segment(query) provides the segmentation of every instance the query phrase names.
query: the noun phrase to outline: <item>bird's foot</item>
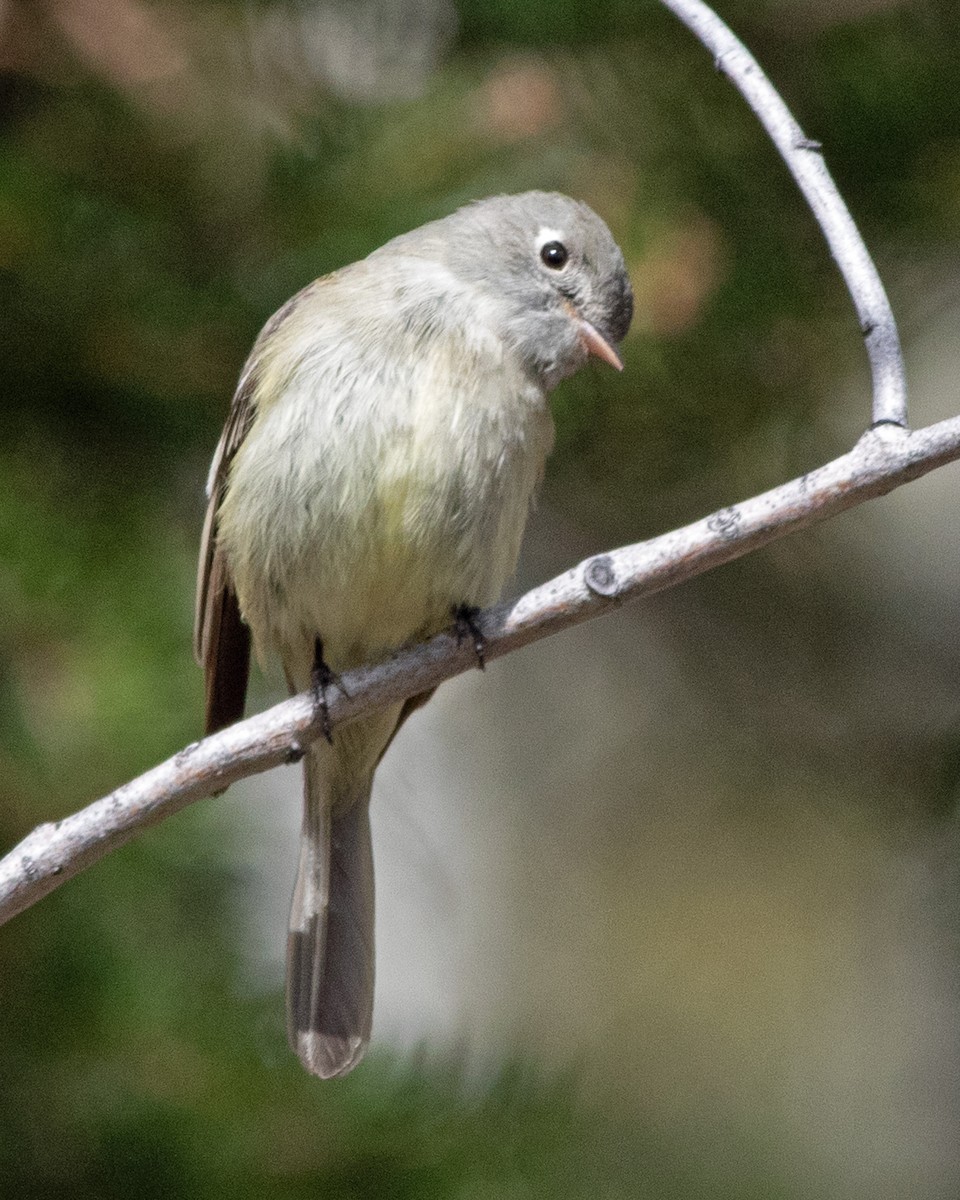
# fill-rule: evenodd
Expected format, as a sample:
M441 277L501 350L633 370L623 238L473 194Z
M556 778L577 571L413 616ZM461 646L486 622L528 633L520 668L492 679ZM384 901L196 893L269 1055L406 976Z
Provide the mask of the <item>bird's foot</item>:
M485 648L486 642L483 634L476 623L476 618L481 609L464 604L453 607L454 629L458 645L462 645L464 641L471 640L479 669L483 670L485 666Z
M322 638L317 637L315 641L313 665L311 671L311 686L313 691L315 707L319 714L323 734L328 743L332 744L333 740L327 697L327 689L334 686L348 699L349 695L339 675L331 669L324 659Z

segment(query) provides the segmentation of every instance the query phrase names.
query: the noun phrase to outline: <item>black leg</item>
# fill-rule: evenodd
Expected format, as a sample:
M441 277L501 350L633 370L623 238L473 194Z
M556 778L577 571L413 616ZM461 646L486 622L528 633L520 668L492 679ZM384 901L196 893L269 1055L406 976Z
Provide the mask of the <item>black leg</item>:
M485 639L475 620L481 609L461 603L453 608L454 625L458 646L468 639L472 640L474 652L477 660L478 666L482 671L485 667Z
M339 676L331 669L324 659L322 639L318 636L315 640L313 665L311 671L311 683L314 694L315 706L319 710L323 735L331 745L333 740L326 695L327 688L333 686L339 689L344 696L348 695Z

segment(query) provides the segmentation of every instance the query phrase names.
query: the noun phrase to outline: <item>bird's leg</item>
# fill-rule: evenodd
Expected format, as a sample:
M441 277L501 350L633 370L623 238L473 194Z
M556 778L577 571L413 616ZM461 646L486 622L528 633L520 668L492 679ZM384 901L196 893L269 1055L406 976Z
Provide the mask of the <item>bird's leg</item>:
M454 628L457 640L458 646L468 639L472 640L474 651L479 669L483 670L485 666L485 638L478 626L475 619L481 609L465 604L461 604L453 607Z
M345 697L349 696L339 676L329 666L324 659L322 638L316 636L314 646L314 655L311 673L311 684L314 695L315 706L319 711L323 735L329 744L333 742L326 691L328 687L335 686Z

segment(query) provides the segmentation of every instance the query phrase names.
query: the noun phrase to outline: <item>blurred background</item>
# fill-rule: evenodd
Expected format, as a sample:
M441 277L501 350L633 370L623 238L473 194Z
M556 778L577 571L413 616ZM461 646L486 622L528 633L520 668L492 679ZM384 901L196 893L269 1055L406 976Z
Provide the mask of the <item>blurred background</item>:
M298 769L263 775L152 830L0 930L0 1195L11 1197L751 1197L954 1198L960 1189L960 948L957 935L960 768L958 469L955 465L826 525L445 686L392 749L375 790L378 872L378 1003L372 1055L347 1081L324 1085L304 1075L284 1044L282 948L299 818ZM623 375L594 366L555 394L558 442L514 592L598 550L658 533L804 471L849 447L868 422L869 385L856 321L813 221L752 116L694 39L652 0L413 0L150 3L145 0L0 0L0 838L4 847L169 756L200 733L202 685L189 644L203 480L243 358L263 321L303 283L478 195L537 187L563 189L596 207L626 251L638 303ZM751 46L827 159L880 265L905 337L915 425L960 411L960 10L953 0L721 0L717 8ZM258 681L252 710L281 695Z

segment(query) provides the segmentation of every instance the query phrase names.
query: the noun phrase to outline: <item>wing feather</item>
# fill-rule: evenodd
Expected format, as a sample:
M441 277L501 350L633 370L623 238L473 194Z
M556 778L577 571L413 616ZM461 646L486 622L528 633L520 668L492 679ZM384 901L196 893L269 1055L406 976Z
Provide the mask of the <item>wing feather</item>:
M210 734L242 718L248 681L251 647L250 630L243 621L225 557L217 544L217 515L225 493L230 464L250 428L255 413L254 394L255 374L251 360L244 372L234 396L226 424L213 458L207 485L208 502L202 534L198 568L194 634L194 655L205 673L206 706L205 731Z

